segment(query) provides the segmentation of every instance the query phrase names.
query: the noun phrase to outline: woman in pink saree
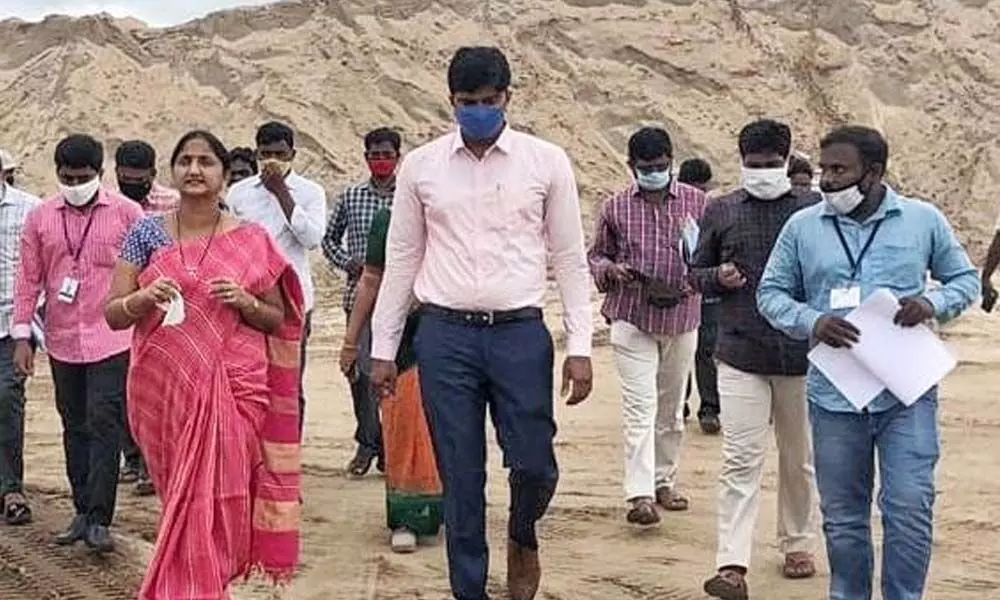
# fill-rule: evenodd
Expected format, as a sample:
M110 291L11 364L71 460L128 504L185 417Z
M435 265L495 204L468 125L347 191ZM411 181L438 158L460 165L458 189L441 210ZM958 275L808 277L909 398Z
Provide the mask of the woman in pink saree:
M220 207L219 198L228 174L228 154L220 141L207 131L191 131L180 140L171 158L172 175L182 199L176 212L141 219L126 237L106 307L106 318L113 329L135 327L127 391L127 414L132 433L148 463L149 472L163 506L155 550L139 593L139 600L226 600L230 582L260 572L277 584L290 580L298 560L299 484L298 379L299 341L302 325L302 296L296 276L267 231L256 225L242 222Z

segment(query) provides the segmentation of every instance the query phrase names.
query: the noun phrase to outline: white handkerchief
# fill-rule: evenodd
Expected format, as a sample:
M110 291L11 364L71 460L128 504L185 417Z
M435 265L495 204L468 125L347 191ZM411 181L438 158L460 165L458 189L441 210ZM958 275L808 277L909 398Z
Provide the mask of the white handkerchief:
M183 297L178 294L173 297L169 304L162 304L158 306L166 313L162 322L162 326L171 326L179 324L185 319L185 311Z
M700 234L700 229L696 221L689 214L682 226L680 245L681 254L685 262L689 264L693 260L693 256L697 247L698 241Z

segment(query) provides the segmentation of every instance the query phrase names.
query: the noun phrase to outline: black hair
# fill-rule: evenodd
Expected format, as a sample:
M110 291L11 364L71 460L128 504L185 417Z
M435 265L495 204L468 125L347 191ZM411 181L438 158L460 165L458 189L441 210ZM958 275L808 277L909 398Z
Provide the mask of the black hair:
M632 135L628 141L628 158L630 162L637 160L652 160L664 156L672 157L673 152L672 143L668 133L660 127L643 127Z
M699 158L693 158L683 161L679 168L678 179L679 183L694 184L706 184L711 181L713 175L711 167L709 163L703 159Z
M258 147L274 143L287 142L289 148L294 148L294 132L290 127L282 123L275 121L271 121L260 126L257 131L255 141Z
M775 153L788 158L791 148L792 133L788 125L769 119L762 119L748 124L739 132L738 145L741 156L759 153Z
M387 142L391 144L397 153L401 150L401 137L399 133L387 127L379 127L369 132L365 135L364 142L365 150L368 151L375 145Z
M225 173L230 170L231 162L229 153L222 142L213 134L205 130L192 130L180 138L172 153L170 163L172 167L176 164L186 144L191 141L197 139L204 140L210 147L213 154L221 161Z
M116 166L141 169L150 169L155 167L156 161L156 156L155 149L145 141L139 140L124 141L117 149L115 156Z
M790 177L796 174L808 174L811 178L814 174L814 170L811 164L806 160L798 156L792 156L789 160L787 175Z
M80 169L90 167L99 172L103 170L104 152L102 144L91 136L83 134L74 134L64 138L57 144L54 154L54 161L57 168L67 167L65 168Z
M874 129L867 127L854 125L840 127L828 133L820 142L820 148L824 149L835 144L843 144L850 145L856 148L862 160L863 165L867 168L876 163L882 164L882 173L885 173L888 165L889 149L887 142L881 133Z
M230 165L234 162L238 160L246 162L250 165L253 174L258 174L258 166L255 159L255 153L253 149L246 147L236 147L230 150L229 155Z
M455 53L449 65L447 75L449 90L452 95L458 92L471 93L488 86L493 87L500 91L506 90L510 87L511 79L511 71L507 58L499 48L490 46L475 46L473 47L461 47Z

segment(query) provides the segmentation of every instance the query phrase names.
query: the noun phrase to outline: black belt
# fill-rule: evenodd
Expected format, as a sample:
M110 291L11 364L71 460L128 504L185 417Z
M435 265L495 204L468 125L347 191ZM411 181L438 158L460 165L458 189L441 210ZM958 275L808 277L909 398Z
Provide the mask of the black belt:
M536 307L526 307L517 309L498 311L469 311L453 309L426 303L421 305L421 311L426 314L439 316L452 321L470 325L487 326L542 319L543 311Z

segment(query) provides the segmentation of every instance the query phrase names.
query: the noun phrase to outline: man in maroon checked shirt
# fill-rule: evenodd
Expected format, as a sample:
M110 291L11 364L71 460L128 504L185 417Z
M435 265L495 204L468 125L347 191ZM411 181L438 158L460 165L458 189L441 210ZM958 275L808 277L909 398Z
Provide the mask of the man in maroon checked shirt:
M610 324L610 334L623 400L625 452L625 496L630 505L627 522L640 526L654 526L660 521L656 505L668 511L687 511L689 501L675 489L684 424L683 411L687 380L693 365L700 317L701 298L687 283L687 262L696 240L696 224L704 212L706 195L696 188L671 179L673 148L669 136L663 129L646 127L633 134L628 143L628 159L636 182L609 199L602 206L593 245L587 258L599 290L607 294L601 311Z

